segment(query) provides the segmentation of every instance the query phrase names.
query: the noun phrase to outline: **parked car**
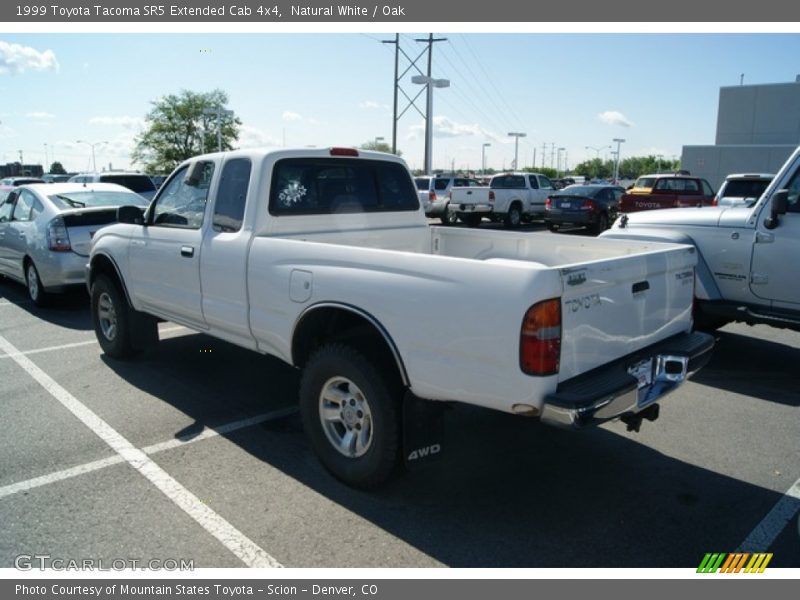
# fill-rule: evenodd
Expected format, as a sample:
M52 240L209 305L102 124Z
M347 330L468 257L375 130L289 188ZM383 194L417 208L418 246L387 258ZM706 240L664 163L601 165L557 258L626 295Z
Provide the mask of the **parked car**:
M154 198L156 191L156 187L150 177L142 173L133 172L111 171L112 172L90 173L80 173L70 178L68 182L83 183L93 183L97 182L110 183L121 185L137 193L148 201Z
M758 200L774 177L774 174L732 174L727 176L712 203L714 206L752 206Z
M421 204L424 208L426 216L430 218L439 217L444 225L454 225L458 220L456 216L448 210L449 198L449 192L454 187L481 187L480 182L475 179L463 177L443 176L422 176L414 178Z
M551 231L557 231L564 225L578 225L587 227L596 234L606 230L617 217L619 201L624 192L623 188L617 186L591 185L572 185L550 194L545 203L545 223Z
M71 286L85 286L85 268L92 238L96 231L106 224L116 222L116 207L130 204L146 209L148 202L139 195L117 184L94 183L90 184L57 183L25 185L12 190L0 205L0 273L27 285L30 299L39 306L45 304L51 293L63 292Z
M623 213L666 208L672 208L706 206L712 205L715 196L714 191L708 182L704 179L681 173L676 174L660 174L640 176L631 188L620 199L619 211Z
M66 174L44 174L41 179L46 183L61 183L69 181L72 175Z
M15 187L31 183L44 183L43 179L34 177L22 176L16 176L4 178L0 180L0 186L4 186Z

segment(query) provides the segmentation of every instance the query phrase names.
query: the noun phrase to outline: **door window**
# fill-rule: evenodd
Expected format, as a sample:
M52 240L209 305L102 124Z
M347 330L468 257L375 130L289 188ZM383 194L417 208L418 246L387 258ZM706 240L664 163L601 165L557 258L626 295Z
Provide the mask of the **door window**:
M246 158L236 158L226 162L223 168L214 208L212 226L215 231L230 232L240 231L242 225L252 166L251 161Z
M167 183L155 202L152 212L151 225L158 226L194 229L199 229L203 223L209 188L214 169L214 162L207 161L202 164L199 180L195 181L187 181L188 167L184 167L174 174Z
M31 221L31 214L35 201L35 197L28 190L21 190L13 214L13 220L18 221Z

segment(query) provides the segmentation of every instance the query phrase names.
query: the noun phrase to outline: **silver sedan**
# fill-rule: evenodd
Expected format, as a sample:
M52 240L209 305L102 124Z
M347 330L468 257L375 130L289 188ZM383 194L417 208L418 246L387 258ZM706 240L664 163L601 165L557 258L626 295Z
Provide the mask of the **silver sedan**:
M118 206L131 205L147 208L148 202L144 198L120 185L104 183L81 184L71 183L35 184L21 186L10 192L0 205L0 274L25 284L31 299L37 305L45 305L53 293L63 292L73 286L84 285L84 269L94 233L103 226L116 222L116 210Z

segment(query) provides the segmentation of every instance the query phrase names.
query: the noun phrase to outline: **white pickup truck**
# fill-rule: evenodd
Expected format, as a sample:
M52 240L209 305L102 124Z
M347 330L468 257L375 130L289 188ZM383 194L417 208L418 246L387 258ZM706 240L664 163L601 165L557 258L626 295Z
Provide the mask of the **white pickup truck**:
M119 223L102 229L94 236L87 272L94 328L104 353L122 359L157 342L157 320L169 320L287 362L302 371L299 398L302 419L314 451L332 474L353 486L370 487L386 479L398 463L437 454L443 446L435 416L445 401L460 401L575 428L621 417L632 429L657 416L657 400L706 362L713 346L711 335L691 333L692 285L696 255L693 247L521 233L428 227L407 165L395 156L343 148L321 150L252 150L204 155L185 162L166 181L145 213L133 207L119 208Z
M493 176L488 187L453 187L450 192L450 201L447 209L470 227L477 227L485 216L494 221L503 221L507 228L517 228L522 222L544 218L546 198L555 190L552 182L544 175L533 173L507 173Z
M623 215L602 237L623 239L671 242L694 245L698 251L698 264L696 270L696 302L695 317L698 328L712 330L732 321L764 324L800 331L800 180L800 147L788 160L752 208L743 205L646 211Z

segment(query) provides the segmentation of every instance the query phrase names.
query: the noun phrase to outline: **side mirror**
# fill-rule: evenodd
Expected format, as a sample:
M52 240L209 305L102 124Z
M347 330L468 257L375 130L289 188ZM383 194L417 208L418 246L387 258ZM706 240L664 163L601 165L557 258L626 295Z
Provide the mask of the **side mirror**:
M143 211L139 206L128 205L118 207L117 212L117 221L120 223L140 225L144 224Z
M201 161L197 161L190 165L190 166L184 180L185 184L191 187L197 187L203 179L203 174L206 163Z
M788 189L782 189L775 192L770 199L770 216L766 219L764 224L767 229L773 229L777 227L780 221L779 217L787 213L788 209Z

